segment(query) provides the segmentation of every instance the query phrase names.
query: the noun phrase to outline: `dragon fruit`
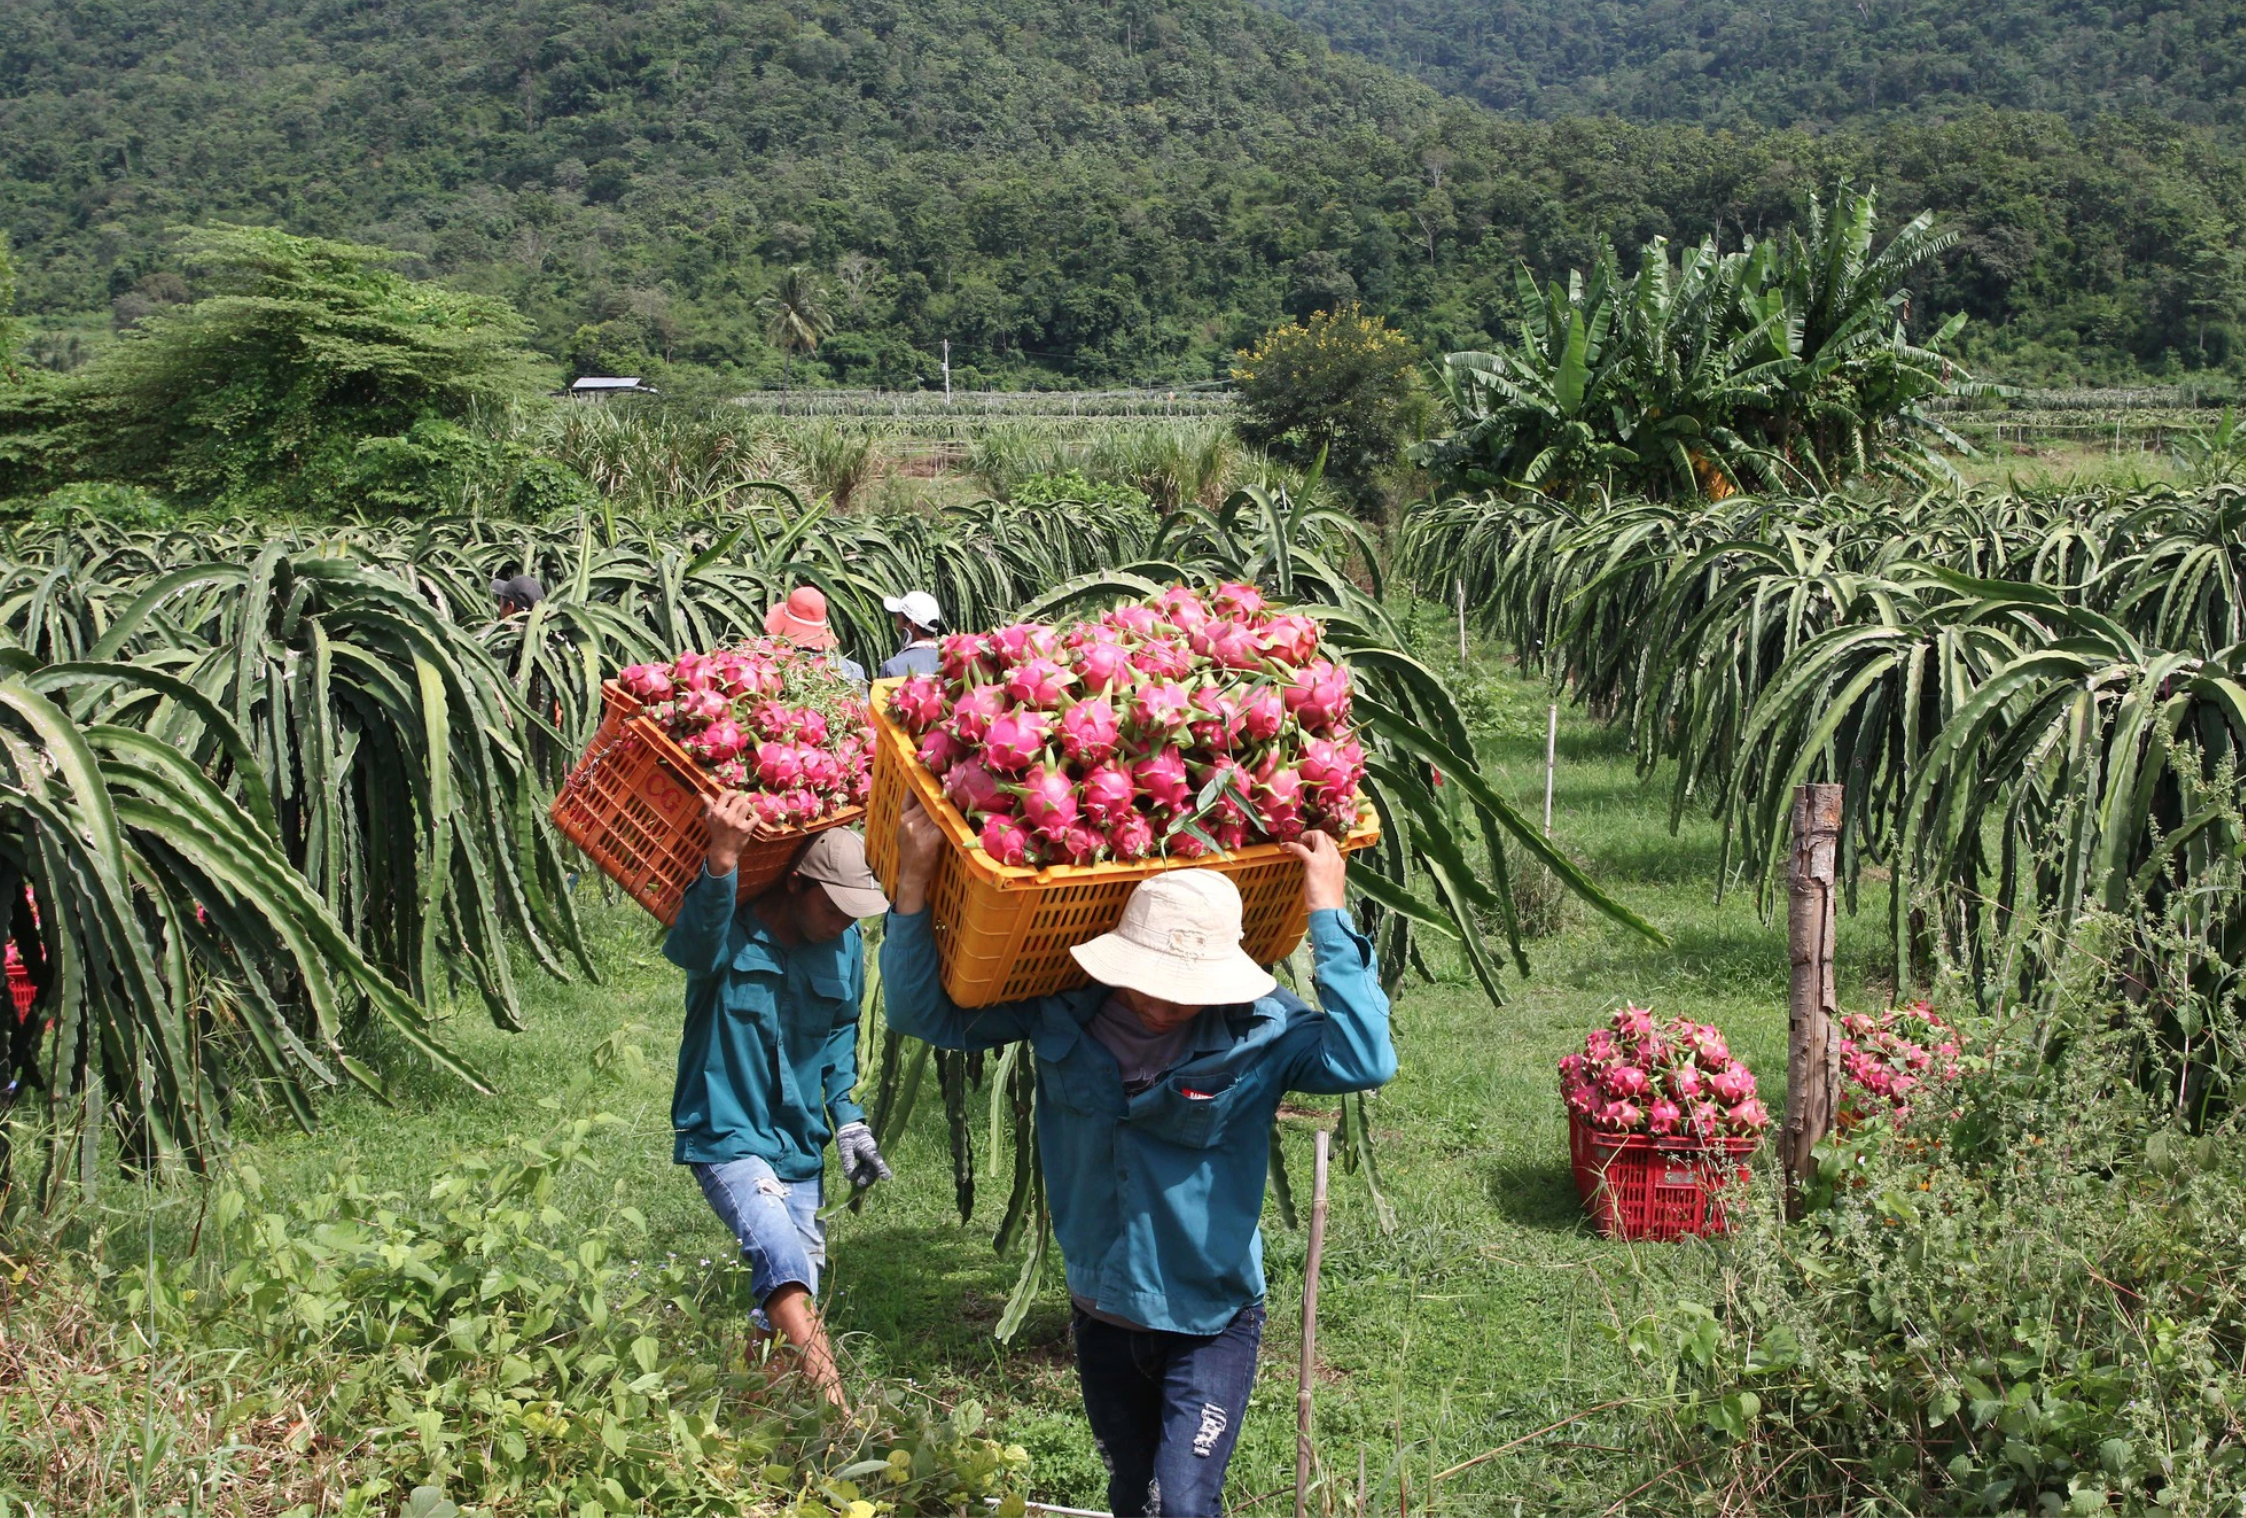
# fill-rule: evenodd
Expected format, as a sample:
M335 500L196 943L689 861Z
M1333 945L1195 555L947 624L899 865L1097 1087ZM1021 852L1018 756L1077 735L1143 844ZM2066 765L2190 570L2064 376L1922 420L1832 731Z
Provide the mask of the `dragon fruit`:
M1192 790L1183 753L1173 748L1166 748L1132 766L1132 775L1138 786L1156 806L1168 810L1182 809L1191 800Z
M713 688L700 687L686 689L673 703L673 711L681 723L697 727L703 726L728 716L732 707L723 694Z
M988 645L1002 668L1014 668L1036 660L1053 660L1062 649L1059 640L1052 627L1035 623L1018 623L996 630L988 636Z
M1347 721L1351 705L1349 678L1346 671L1326 660L1318 660L1297 670L1285 696L1286 706L1308 732L1320 735L1334 735Z
M617 681L624 691L645 703L654 703L670 699L674 689L668 666L650 663L631 666L621 671Z
M690 754L705 765L714 765L738 759L750 742L749 735L729 716L715 721L686 741L685 746Z
M909 733L917 737L925 733L943 718L948 705L942 685L934 678L922 675L908 676L890 695L890 709Z
M1275 841L1284 842L1300 837L1304 829L1303 803L1304 790L1299 771L1290 768L1274 767L1267 770L1259 768L1252 796L1264 833Z
M967 748L952 733L938 727L922 735L916 750L917 761L940 779L967 754Z
M1299 767L1304 783L1314 794L1343 797L1353 794L1363 773L1362 750L1352 743L1344 743L1322 738L1312 738L1305 741Z
M1022 787L1020 814L1025 822L1046 840L1055 841L1078 820L1079 806L1075 787L1067 773L1061 769L1039 766L1026 779Z
M970 748L977 747L986 741L994 721L1009 711L1009 700L1001 686L985 685L969 690L954 703L948 722L953 735Z
M1290 668L1306 665L1315 657L1320 635L1319 624L1310 617L1296 614L1280 614L1270 618L1261 630L1261 639L1265 653L1271 660Z
M1188 632L1210 620L1210 613L1196 591L1182 586L1175 586L1155 597L1154 606L1164 620L1182 632Z
M1243 722L1238 702L1230 693L1210 687L1201 687L1194 692L1189 701L1189 729L1196 744L1210 750L1229 752L1234 748L1241 734Z
M673 685L681 689L698 690L709 688L711 684L711 661L708 655L690 652L681 654L673 663L670 674Z
M938 649L939 671L944 681L953 684L966 682L973 678L987 678L997 673L998 665L985 638L977 634L955 633L942 638Z
M1135 811L1127 811L1111 823L1108 834L1109 849L1114 858L1124 861L1133 861L1145 858L1154 851L1155 841L1151 822L1146 816Z
M1042 712L1024 709L1009 712L992 722L981 750L985 763L1001 773L1018 774L1035 761L1042 752L1050 732L1050 719Z
M1067 863L1080 866L1097 863L1107 851L1109 840L1104 832L1088 825L1078 824L1067 827L1054 843Z
M1131 728L1140 738L1152 742L1176 732L1187 724L1190 705L1188 695L1182 686L1164 681L1141 686L1133 696L1128 713Z
M984 851L1002 866L1021 866L1028 864L1031 841L1028 831L1013 817L995 813L985 817L980 832L979 842Z
M971 758L956 762L944 778L944 793L963 813L1011 813L1014 809L1013 799L998 778L979 760Z
M1239 736L1251 743L1266 743L1276 737L1283 726L1286 716L1283 700L1278 691L1268 686L1262 686L1248 692L1238 704Z
M1182 680L1190 674L1194 666L1194 655L1185 644L1167 638L1156 638L1141 645L1130 654L1130 664L1139 676L1152 680Z
M1768 1125L1769 1115L1756 1096L1753 1072L1729 1055L1718 1030L1683 1019L1658 1022L1651 1010L1631 1004L1614 1011L1607 1025L1588 1032L1582 1052L1563 1056L1558 1065L1563 1101L1573 1115L1616 1132L1644 1132L1671 1138L1709 1139L1752 1136Z
M1133 668L1129 651L1120 643L1102 640L1086 643L1074 652L1071 668L1082 688L1088 694L1096 695L1107 692L1121 683L1125 683Z
M1252 585L1236 582L1226 582L1219 585L1207 600L1211 608L1219 616L1234 618L1253 618L1268 610L1268 602L1261 592Z
M1008 673L1004 685L1007 695L1019 705L1045 710L1056 708L1075 679L1072 673L1050 658L1036 657L1015 665Z
M1113 609L1101 617L1101 625L1136 642L1148 641L1158 636L1162 624L1161 614L1151 606L1126 604Z
M1061 747L1064 757L1076 764L1095 765L1114 755L1120 742L1120 726L1112 704L1103 699L1089 699L1079 702L1063 714L1059 723Z
M786 791L799 787L803 778L802 754L795 745L783 742L761 744L757 752L757 773L759 784L768 791Z
M1131 813L1136 789L1129 774L1113 763L1101 763L1085 773L1078 788L1079 803L1085 815L1102 826L1113 826Z

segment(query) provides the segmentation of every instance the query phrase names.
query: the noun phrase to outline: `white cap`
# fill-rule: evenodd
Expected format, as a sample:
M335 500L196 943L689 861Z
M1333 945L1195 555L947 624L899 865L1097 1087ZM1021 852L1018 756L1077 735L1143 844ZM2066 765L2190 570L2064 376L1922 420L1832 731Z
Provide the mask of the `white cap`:
M940 607L934 597L925 591L912 590L899 597L884 597L883 605L888 611L902 615L917 628L933 629L941 625Z
M1070 950L1079 964L1096 982L1135 990L1180 1005L1230 1005L1258 1000L1277 987L1274 978L1242 951L1243 909L1237 886L1225 875L1205 869L1173 870L1147 878L1134 888L1116 930Z

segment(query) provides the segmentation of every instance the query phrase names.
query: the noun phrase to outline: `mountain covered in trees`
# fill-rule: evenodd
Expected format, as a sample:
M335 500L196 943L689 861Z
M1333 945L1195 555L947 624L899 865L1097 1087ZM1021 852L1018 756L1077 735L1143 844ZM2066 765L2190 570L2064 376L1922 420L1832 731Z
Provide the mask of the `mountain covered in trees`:
M2233 0L1979 0L1963 5L1941 0L1510 0L1270 0L1274 8L1349 49L1499 110L1541 117L1608 113L1630 119L1775 126L1857 123L1898 114L1952 113L1975 104L2058 113L2084 124L2104 114L2144 114L2235 129L2246 125L2246 7Z
M730 384L780 383L769 298L793 269L820 293L831 329L796 383L932 384L943 343L966 384L1172 383L1222 375L1235 351L1283 317L1359 300L1431 351L1491 343L1515 316L1517 263L1547 274L1655 236L1724 243L1786 225L1817 187L1878 184L1888 222L1933 207L1961 238L1915 296L1914 322L1969 312L1968 358L2014 378L2084 379L2225 363L2246 308L2246 173L2212 126L1972 108L1836 131L1500 115L1328 47L1320 36L1245 0L808 0L722 5L707 0L18 0L0 37L0 209L33 327L96 310L121 325L191 293L174 254L174 228L225 221L272 224L401 249L407 270L516 304L542 352L580 371L719 370Z

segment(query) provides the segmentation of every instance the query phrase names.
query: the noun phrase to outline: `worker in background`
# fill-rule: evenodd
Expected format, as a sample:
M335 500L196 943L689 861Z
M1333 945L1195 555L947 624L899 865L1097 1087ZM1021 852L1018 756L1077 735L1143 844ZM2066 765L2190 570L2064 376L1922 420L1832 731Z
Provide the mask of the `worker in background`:
M938 636L942 620L939 605L930 593L913 589L898 597L884 597L884 608L891 612L901 644L898 652L879 667L878 678L889 679L915 674L934 675L939 669Z
M820 1210L825 1145L833 1139L845 1178L858 1190L892 1176L852 1094L858 1078L856 1044L866 969L857 919L881 915L888 907L856 831L834 827L816 834L782 882L737 906L737 866L754 824L747 793L729 792L704 804L709 843L703 869L686 891L664 946L665 957L687 972L685 1015L673 1097L674 1162L690 1166L710 1205L734 1235L751 1276L759 1332L779 1335L800 1355L807 1376L838 1407L845 1406L839 1373L815 1302L825 1256Z
M864 668L838 651L839 639L831 624L827 599L816 587L800 585L791 589L785 599L769 608L765 620L767 635L783 639L807 651L826 654L833 666L862 689L868 683Z
M546 594L541 584L535 577L526 573L505 577L495 577L491 583L491 590L495 600L499 617L509 617L526 613L545 599Z
M1372 947L1345 912L1345 860L1331 838L1317 832L1284 846L1301 862L1319 1011L1284 989L1242 950L1242 898L1226 875L1202 869L1164 871L1137 884L1116 930L1071 949L1093 986L974 1010L961 1010L943 990L927 895L944 839L916 801L899 818L893 902L880 952L889 1027L942 1048L979 1050L1028 1039L1037 1063L1036 1136L1055 1232L1065 1260L1078 1369L1090 1427L1108 1470L1113 1514L1215 1518L1252 1383L1265 1315L1259 1220L1268 1169L1267 1135L1284 1092L1347 1093L1383 1085L1397 1068Z

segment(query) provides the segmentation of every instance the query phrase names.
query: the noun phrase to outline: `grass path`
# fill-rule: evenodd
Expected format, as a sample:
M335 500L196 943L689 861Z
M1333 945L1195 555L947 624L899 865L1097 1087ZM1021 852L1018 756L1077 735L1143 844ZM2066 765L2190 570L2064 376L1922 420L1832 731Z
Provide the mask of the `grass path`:
M1665 794L1642 787L1615 735L1563 711L1554 834L1604 885L1671 935L1662 949L1571 905L1558 932L1532 945L1532 973L1509 984L1510 1005L1493 1011L1466 977L1435 956L1437 983L1408 982L1396 1009L1403 1073L1375 1104L1379 1162L1394 1231L1383 1231L1364 1177L1336 1171L1323 1284L1318 1446L1333 1472L1354 1484L1361 1451L1375 1486L1370 1511L1395 1513L1405 1483L1413 1513L1469 1515L1605 1505L1630 1487L1623 1420L1594 1417L1434 1487L1429 1475L1628 1391L1609 1324L1635 1313L1630 1251L1585 1229L1570 1178L1554 1063L1622 998L1720 1024L1756 1071L1774 1111L1782 1098L1786 965L1782 930L1759 920L1749 891L1713 903L1718 834L1701 820L1669 834ZM317 1136L246 1130L238 1151L282 1187L352 1160L377 1186L418 1193L451 1153L550 1124L538 1101L564 1087L591 1045L623 1023L641 1024L648 1067L605 1088L601 1105L624 1121L601 1140L601 1161L559 1204L591 1216L620 1191L649 1217L651 1252L717 1259L730 1245L689 1179L669 1164L668 1093L679 987L643 917L617 908L594 923L607 983L535 989L528 1034L500 1035L473 1010L458 1017L452 1036L499 1088L490 1100L423 1073L395 1109L352 1095L333 1101ZM1077 1408L1057 1269L1011 1349L988 1337L1016 1269L989 1249L999 1182L974 1221L962 1226L953 1203L939 1109L925 1101L892 1157L899 1179L832 1223L828 1300L858 1372L911 1383L943 1399L975 1397L1036 1459L1036 1496L1097 1507L1103 1483ZM1235 1511L1291 1512L1297 1312L1305 1240L1266 1215L1271 1335L1232 1478ZM1540 806L1544 696L1539 686L1485 673L1474 693L1509 793ZM1881 902L1842 926L1843 1001L1860 1004L1883 943ZM1289 1164L1306 1203L1312 1128L1331 1119L1330 1103L1286 1118Z

